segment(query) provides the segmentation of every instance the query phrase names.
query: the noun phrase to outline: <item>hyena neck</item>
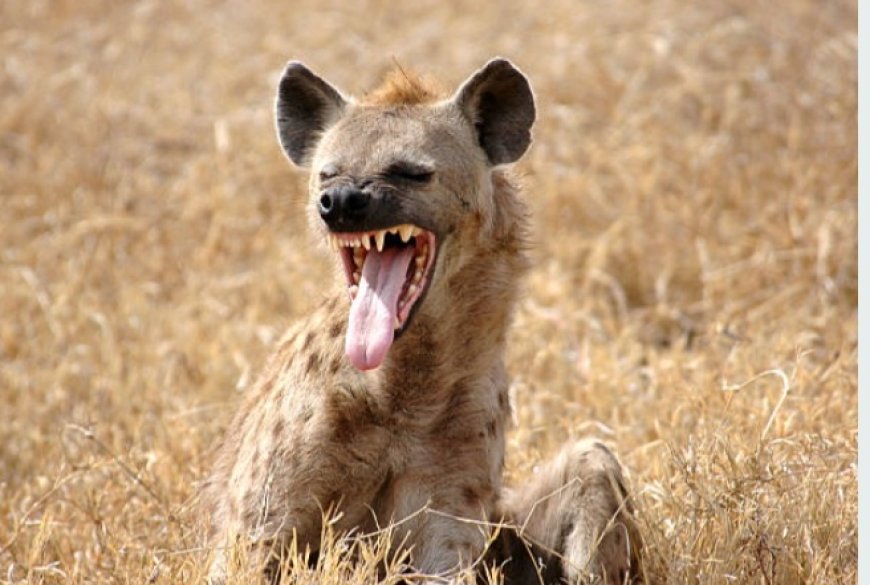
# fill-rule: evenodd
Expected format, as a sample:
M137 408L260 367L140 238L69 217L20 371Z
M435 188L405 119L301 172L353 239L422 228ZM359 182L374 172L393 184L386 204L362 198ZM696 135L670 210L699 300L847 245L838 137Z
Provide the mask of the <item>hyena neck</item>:
M456 271L443 277L447 280L433 292L411 326L393 347L385 363L385 374L397 382L407 378L411 373L425 383L426 392L436 394L434 386L450 386L456 382L491 377L493 372L503 370L505 343L519 291L521 279L528 267L527 248L527 213L517 189L503 172L497 171L493 176L495 210L491 226L485 228L486 235L471 242L457 241L456 245L469 247L465 261Z

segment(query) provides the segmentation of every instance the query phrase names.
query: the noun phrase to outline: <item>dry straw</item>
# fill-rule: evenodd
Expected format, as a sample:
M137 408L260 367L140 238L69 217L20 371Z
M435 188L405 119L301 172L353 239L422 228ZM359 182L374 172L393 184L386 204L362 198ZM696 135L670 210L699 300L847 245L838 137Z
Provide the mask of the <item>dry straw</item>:
M857 7L855 1L577 2L410 3L137 1L0 3L0 446L0 579L16 583L201 583L208 555L189 511L213 447L243 390L284 326L320 301L333 267L305 234L304 177L291 171L275 143L270 111L276 75L289 57L300 58L351 93L364 94L396 60L453 85L495 53L512 57L533 79L540 111L533 148L521 166L535 220L534 263L508 349L517 423L509 437L508 481L519 480L570 437L593 434L613 443L627 466L645 546L645 573L652 583L855 583L857 560L857 139ZM327 534L328 546L312 570L294 556L285 565L300 583L368 583L386 563L385 583L395 583L405 557L392 557L382 541Z

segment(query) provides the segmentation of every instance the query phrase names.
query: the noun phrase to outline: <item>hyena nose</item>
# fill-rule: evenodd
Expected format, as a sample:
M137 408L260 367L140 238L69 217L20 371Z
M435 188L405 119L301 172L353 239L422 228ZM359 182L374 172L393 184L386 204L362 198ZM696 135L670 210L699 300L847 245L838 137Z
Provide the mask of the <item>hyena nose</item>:
M372 197L355 186L343 185L335 187L323 192L318 202L318 210L321 217L330 227L337 227L343 224L349 224L356 220L362 219L366 214Z

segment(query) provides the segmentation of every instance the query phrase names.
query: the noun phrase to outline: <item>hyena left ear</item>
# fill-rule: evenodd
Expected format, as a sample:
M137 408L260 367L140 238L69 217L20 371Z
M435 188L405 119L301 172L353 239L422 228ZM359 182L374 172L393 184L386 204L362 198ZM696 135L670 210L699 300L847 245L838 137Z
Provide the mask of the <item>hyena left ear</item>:
M341 117L347 102L337 90L298 61L289 62L279 83L276 107L276 121L279 140L287 156L297 165L304 167L308 164L311 152L324 131Z
M519 159L527 149L531 141L530 129L535 119L534 97L526 77L507 60L497 58L490 61L472 76L459 88L453 100L473 124L477 133L479 142L492 165L511 163Z

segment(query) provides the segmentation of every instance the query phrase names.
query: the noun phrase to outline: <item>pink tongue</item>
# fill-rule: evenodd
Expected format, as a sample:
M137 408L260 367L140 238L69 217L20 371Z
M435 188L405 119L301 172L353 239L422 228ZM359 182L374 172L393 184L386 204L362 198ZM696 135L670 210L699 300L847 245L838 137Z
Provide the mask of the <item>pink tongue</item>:
M398 299L403 287L409 265L414 256L414 246L409 246L404 248L387 248L380 252L373 248L366 254L358 292L351 306L346 341L345 351L352 364L361 371L377 368L383 361L393 341Z

